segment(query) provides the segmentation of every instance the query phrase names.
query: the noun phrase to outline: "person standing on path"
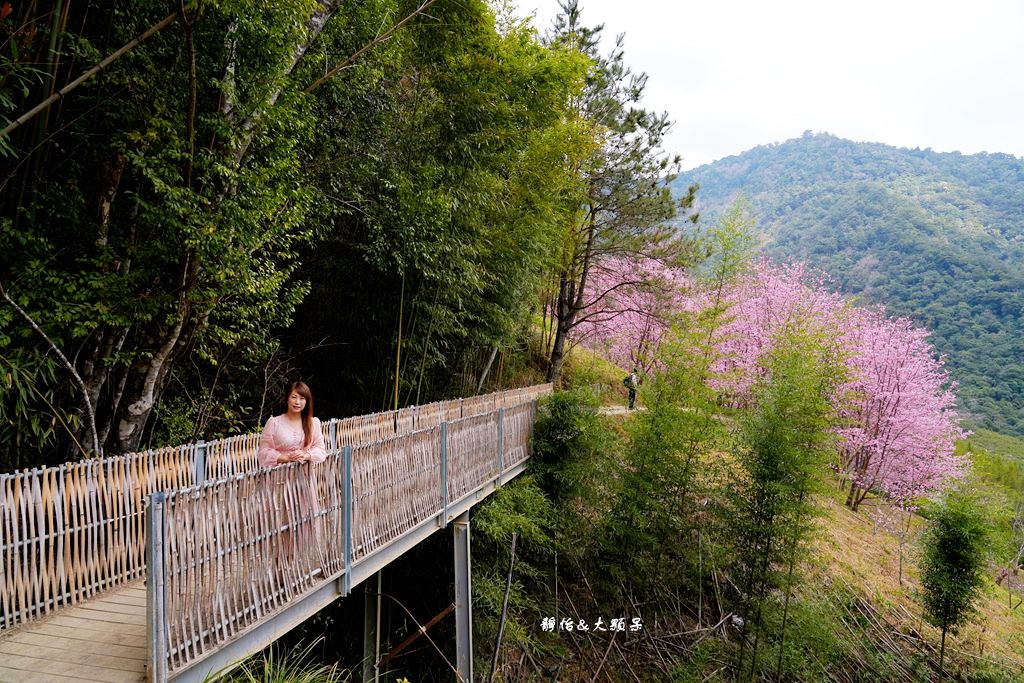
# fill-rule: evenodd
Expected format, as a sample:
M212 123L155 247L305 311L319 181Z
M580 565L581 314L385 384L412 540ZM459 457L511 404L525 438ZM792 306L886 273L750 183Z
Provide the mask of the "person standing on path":
M637 369L635 366L632 371L623 381L628 391L628 410L634 410L638 383Z
M305 467L309 485L288 486L286 478L277 478L276 484L263 494L267 496L264 503L274 516L274 529L268 544L268 555L272 564L268 566L267 578L271 590L288 592L297 589L297 585L323 574L323 556L321 508L315 477ZM320 421L313 414L313 398L309 387L304 382L293 382L286 393L284 413L269 418L262 432L257 456L260 466L271 468L292 463L323 463L326 459L326 448Z

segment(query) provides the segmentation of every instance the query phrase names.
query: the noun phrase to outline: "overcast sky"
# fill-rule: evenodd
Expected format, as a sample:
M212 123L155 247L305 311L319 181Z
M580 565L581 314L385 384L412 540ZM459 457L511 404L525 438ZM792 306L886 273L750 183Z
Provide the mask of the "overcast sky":
M625 33L625 63L649 75L644 107L667 112L676 123L665 149L683 156L686 170L764 144L796 138L809 129L853 140L967 153L1002 152L1024 156L1024 0L867 0L832 2L825 0L702 0L580 0L584 26L603 24L605 53L618 33ZM521 15L536 13L534 24L543 33L559 10L557 0L514 0Z

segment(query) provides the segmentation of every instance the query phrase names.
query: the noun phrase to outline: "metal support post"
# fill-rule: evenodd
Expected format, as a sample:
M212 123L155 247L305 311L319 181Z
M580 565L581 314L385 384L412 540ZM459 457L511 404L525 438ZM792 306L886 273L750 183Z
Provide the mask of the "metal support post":
M201 484L206 481L206 471L207 467L206 463L207 445L206 441L198 441L195 446L195 454L194 461L195 465L194 480L195 484Z
M149 496L146 519L147 587L147 680L151 683L162 683L168 679L167 662L168 636L165 609L165 558L164 532L165 524L165 509L166 493L156 492Z
M497 483L499 486L502 482L502 476L504 465L503 461L504 447L504 408L499 408L497 412L497 431L498 451L497 455L498 459L498 470Z
M381 573L377 572L375 581L368 581L364 583L364 621L363 644L363 664L362 679L363 683L376 683L379 679L380 615L381 585Z
M441 495L442 517L442 528L447 526L448 516L448 497L447 484L448 480L447 461L448 450L447 447L447 423L443 421L440 425L440 475Z
M470 526L469 513L467 510L453 522L454 549L455 591L457 675L462 683L473 683L472 639L471 571L470 542Z
M343 507L342 511L343 551L343 557L345 572L343 576L342 595L347 596L351 591L353 548L353 523L352 525L354 503L353 498L352 473L352 457L351 446L346 444L343 448L342 454L343 460Z

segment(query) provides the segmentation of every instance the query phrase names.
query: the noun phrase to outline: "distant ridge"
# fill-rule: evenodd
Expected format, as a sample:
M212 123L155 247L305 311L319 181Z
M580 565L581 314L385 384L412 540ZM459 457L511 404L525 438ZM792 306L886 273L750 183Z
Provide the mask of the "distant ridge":
M806 260L828 272L845 292L872 303L883 303L891 313L910 317L933 331L932 342L946 357L952 375L958 382L962 409L970 422L1006 433L1024 434L1024 160L1005 153L966 155L848 141L829 134L806 134L799 138L761 147L682 173L673 186L678 191L699 182L698 207L706 224L740 195L751 205L768 254L783 261Z

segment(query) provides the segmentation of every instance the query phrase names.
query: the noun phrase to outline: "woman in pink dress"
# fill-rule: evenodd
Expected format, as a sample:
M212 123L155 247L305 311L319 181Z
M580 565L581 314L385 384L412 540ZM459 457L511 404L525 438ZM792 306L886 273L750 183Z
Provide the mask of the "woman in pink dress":
M276 558L277 571L272 578L274 590L283 590L287 596L322 573L321 540L323 536L320 527L323 523L317 490L316 478L311 471L307 485L290 486L285 478L278 478L270 493L276 529L271 542L270 556ZM266 468L295 462L304 463L322 463L326 458L326 449L320 421L313 416L313 398L306 383L294 382L289 388L286 398L286 412L270 418L263 430L257 455L260 464Z
M258 453L258 460L262 466L269 467L292 462L323 462L326 458L326 448L319 419L313 416L313 399L309 388L304 382L293 382L288 391L286 401L286 410L283 414L271 417L262 431Z

